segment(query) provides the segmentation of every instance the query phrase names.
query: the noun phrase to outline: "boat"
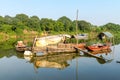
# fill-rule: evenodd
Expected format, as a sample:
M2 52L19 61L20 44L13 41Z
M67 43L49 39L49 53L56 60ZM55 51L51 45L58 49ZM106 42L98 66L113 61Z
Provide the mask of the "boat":
M79 34L70 36L73 38L86 40L88 39L88 34L86 33L82 34Z
M109 49L104 50L106 49L102 50L94 51L90 51L91 53L95 55L98 54L106 54L106 55L110 53L112 51L110 47Z
M24 47L20 46L22 47L18 47L16 44L15 48L16 46L16 51L18 51L22 52L26 50L26 49L25 45Z
M27 50L30 50L31 52L31 47L26 46L22 46L20 47L16 45L16 47L15 45L16 51L23 52Z
M15 44L16 51L22 52L26 50L31 50L31 48L26 46L23 42L24 41L19 41L18 41L16 46Z
M87 46L87 49L91 51L96 51L109 50L110 48L110 46L109 45L101 44L94 44L90 46Z
M59 35L48 36L37 38L35 38L34 42L35 40L35 46L38 47L43 47L54 44L57 44L62 41L63 43L65 40L65 38L71 38L71 36L66 34L63 34Z
M78 48L84 49L86 45L86 43L80 43L76 45Z

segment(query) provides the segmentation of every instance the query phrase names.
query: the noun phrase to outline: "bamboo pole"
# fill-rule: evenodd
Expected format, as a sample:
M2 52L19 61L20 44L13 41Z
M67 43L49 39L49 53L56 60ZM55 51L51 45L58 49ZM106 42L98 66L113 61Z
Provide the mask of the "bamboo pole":
M78 11L77 9L76 18L76 33L77 39L76 37L77 42L76 42L78 46L78 21L77 23L78 17Z
M36 40L37 37L35 37L33 41L32 49L33 51L34 47Z
M102 58L92 54L92 53L86 51L79 48L75 47L76 49L85 53L96 58L101 59L102 59Z

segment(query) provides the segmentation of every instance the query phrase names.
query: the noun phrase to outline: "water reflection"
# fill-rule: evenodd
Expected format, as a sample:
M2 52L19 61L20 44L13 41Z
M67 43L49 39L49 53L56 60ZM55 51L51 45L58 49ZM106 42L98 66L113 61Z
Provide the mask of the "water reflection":
M63 69L71 65L67 63L69 62L66 61L71 60L79 56L78 54L74 53L56 53L58 54L50 55L36 56L30 57L32 56L24 56L24 57L27 61L28 59L30 63L33 63L35 68L52 68Z
M107 54L102 53L103 58L99 59L91 56L84 53L82 55L81 51L80 53L58 53L53 55L39 56L36 55L32 56L24 56L24 54L20 52L16 52L15 49L11 49L7 50L0 50L0 56L1 66L2 66L0 70L1 70L0 77L1 80L41 80L61 80L89 80L89 79L86 79L86 74L88 78L89 77L90 77L90 80L94 80L90 76L95 75L96 75L98 79L101 80L99 79L104 80L102 79L101 79L99 74L103 74L102 73L102 70L106 68L106 66L103 66L105 67L98 65L101 64L111 63L112 59L111 61L106 60L106 58L104 56L108 57L109 55L110 54L105 55ZM99 72L97 76L96 74L96 71L100 71L100 73ZM7 77L3 77L1 76L6 76L4 75L10 75ZM35 79L35 75L38 78L40 79ZM94 60L94 62L91 62L91 60ZM4 61L7 60L6 62L1 62ZM9 71L10 69L10 72L7 72L7 70ZM66 79L66 76L70 76L68 77ZM5 58L3 57L7 57L7 59ZM99 64L95 64L97 63L95 62L99 63ZM53 76L55 75L56 77ZM99 70L98 68L99 66ZM105 74L107 74L106 72Z
M24 53L18 52L16 51L14 47L15 41L11 40L0 44L0 66L1 64L0 71L0 80L108 80L106 79L111 80L114 78L116 80L120 80L119 76L120 72L119 70L120 62L120 54L119 56L120 50L120 45L116 45L115 50L114 58L111 57L113 50L113 48L111 51L107 52L97 52L97 54L95 53L94 55L101 57L100 59L94 57L86 54L82 52L78 53L79 54L73 53L67 53L59 54L44 56L31 56L27 57L22 54ZM37 71L37 75L35 71L35 69ZM117 64L116 62L117 60Z
M96 58L87 54L82 52L78 53L57 53L53 55L54 54L50 55L41 55L37 56L39 55L30 56L26 56L22 53L24 52L18 52L14 49L9 49L5 50L0 50L0 59L1 59L5 57L9 58L13 56L18 57L16 58L20 61L21 59L26 61L26 64L30 64L31 65L32 63L34 70L35 68L35 72L39 70L37 69L50 68L48 69L52 68L60 70L63 70L68 67L72 65L68 62L74 60L74 59L78 60L76 59L85 58L95 58L95 59L99 64L103 64L110 63L114 60L112 59L108 59L108 58L111 54L112 50L111 50L107 52L99 53L99 52L93 55L96 55L102 57L100 58ZM76 65L80 64L78 62L77 61ZM23 66L22 64L21 66Z
M93 57L96 58L97 62L101 64L109 63L113 61L113 53L111 49L108 50L103 50L103 51L93 51L92 53L91 51L88 51L90 54L92 54L92 55L90 55L82 52L80 52L80 55L81 57L89 57L90 58L90 57ZM93 55L93 56L92 56Z
M71 65L67 63L67 61L72 60L78 57L80 58L81 57L85 57L89 58L94 57L82 52L78 53L57 53L53 55L49 55L37 56L38 55L30 56L24 56L23 52L18 52L14 50L16 49L10 49L8 50L0 50L0 58L6 57L8 58L14 56L15 56L19 59L25 59L25 60L30 62L28 63L33 63L34 67L37 68L52 68L63 69ZM102 58L101 59L97 58L96 59L98 63L103 64L107 63L112 61L111 57L112 53L111 52L113 51L109 50L107 53L106 51L102 53L100 52L101 53L96 53L94 54L93 52L93 54L98 56Z
M103 64L112 62L113 60L111 57L111 52L110 54L111 50L106 51L104 53L104 51L93 54L95 53L92 54L99 56L101 58L97 58L92 56L85 53L80 53L82 52L78 53L57 53L53 55L49 55L37 56L38 55L32 56L24 56L24 60L25 58L28 62L29 60L29 63L33 63L33 64L36 69L41 68L53 68L60 69L60 70L65 68L71 65L67 63L69 62L68 61L72 60L76 58L85 57L89 58L93 57L91 58L96 58L96 60L99 64Z
M16 55L15 50L14 49L10 49L4 50L5 49L0 49L0 58L7 57L8 58L13 56Z

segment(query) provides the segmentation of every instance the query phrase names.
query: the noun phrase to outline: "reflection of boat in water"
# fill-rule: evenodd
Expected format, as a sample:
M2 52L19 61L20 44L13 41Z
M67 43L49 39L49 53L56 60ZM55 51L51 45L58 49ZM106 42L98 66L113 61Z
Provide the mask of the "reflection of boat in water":
M108 63L112 62L113 58L112 60L112 53L111 55L112 50L110 49L106 49L108 50L96 51L91 52L92 54L98 56L102 58L100 59L96 58L97 61L101 64Z
M113 59L113 54L111 54L112 50L110 49L106 50L98 51L87 51L81 52L80 50L80 57L92 57L96 58L97 62L101 63L99 64L110 63Z
M60 68L58 69L64 68L69 65L66 63L67 64L62 64L55 62L50 62L46 60L44 60L38 61L40 60L36 61L34 65L35 65L35 67L39 68L37 67L44 68Z
M96 55L100 57L94 57L96 56L87 55L85 52L81 51L85 54L84 55L80 55L80 53L58 53L43 55L42 56L40 52L40 55L37 54L39 53L37 53L31 57L32 56L23 56L25 57L29 57L24 59L29 59L27 60L31 63L33 63L34 67L37 68L52 68L63 69L70 65L70 64L67 63L68 60L71 60L77 57L93 57L97 59L97 61L101 64L109 62L107 61L109 60L105 59L103 54L109 53L105 56L107 56L110 52L103 52L99 53L101 52L95 53L90 52L89 54ZM103 57L100 56L103 55Z
M104 59L106 58L104 56L100 58L97 58L86 54L82 55L81 55L77 53L57 53L59 54L48 55L34 56L33 57L29 56L30 57L26 56L29 58L24 58L30 61L28 62L32 63L33 63L33 64L36 69L41 68L50 68L63 69L71 65L66 61L68 61L74 59L78 57L80 58L81 57L85 57L92 58L90 57L96 58L97 62L101 64L104 64L109 62L113 60ZM99 54L101 55L100 52Z
M96 57L97 62L99 62L101 64L109 63L113 61L113 59L108 60L102 59L97 59Z
M34 64L35 68L52 68L63 69L68 66L70 65L66 62L69 60L71 60L78 56L78 54L74 53L57 53L59 54L49 55L37 56L31 57L33 58L29 61Z

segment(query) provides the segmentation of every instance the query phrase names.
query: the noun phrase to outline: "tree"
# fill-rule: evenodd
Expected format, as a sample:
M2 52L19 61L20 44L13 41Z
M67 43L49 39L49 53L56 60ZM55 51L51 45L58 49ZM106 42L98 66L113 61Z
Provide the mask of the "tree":
M65 16L64 16L60 18L56 21L63 23L64 29L64 31L69 32L70 30L71 25L72 27L72 21L68 18Z
M35 30L40 31L41 31L40 24L40 20L37 16L34 16L30 17L30 18L28 22L28 27L29 27Z
M51 31L52 30L53 31L54 30L55 22L54 20L45 18L42 18L40 21L40 26L43 31Z
M23 24L23 25L27 25L28 21L29 21L29 17L27 15L23 14L18 14L14 17L19 20L19 22Z
M90 30L92 26L90 23L82 20L83 21L78 21L78 29L84 32L86 31L90 31Z
M120 31L120 25L112 23L108 23L108 24L101 26L101 28L107 30L107 31L118 32Z
M13 21L12 17L11 17L7 15L4 17L4 23L6 24L10 24L11 26L12 23L12 19Z
M0 31L3 32L8 33L8 34L13 32L11 28L12 28L12 26L7 24L5 24L0 27Z
M64 31L64 24L62 22L58 21L56 21L54 29L54 31L59 31L57 32L61 31Z
M1 15L0 18L0 26L4 23L4 19Z

